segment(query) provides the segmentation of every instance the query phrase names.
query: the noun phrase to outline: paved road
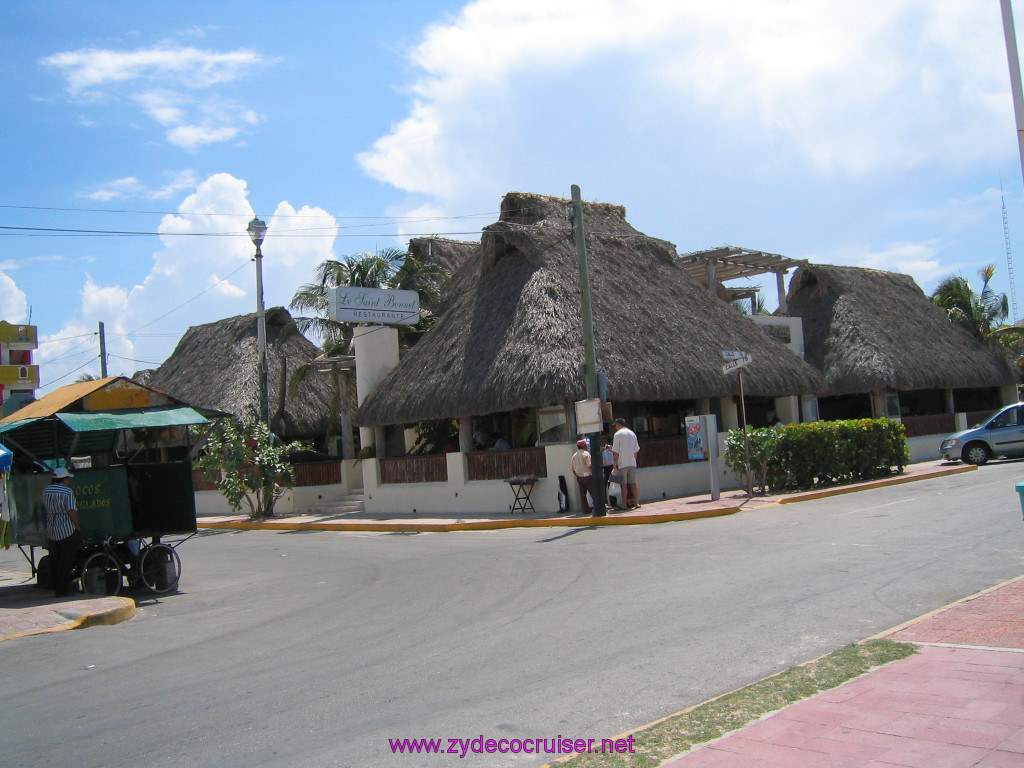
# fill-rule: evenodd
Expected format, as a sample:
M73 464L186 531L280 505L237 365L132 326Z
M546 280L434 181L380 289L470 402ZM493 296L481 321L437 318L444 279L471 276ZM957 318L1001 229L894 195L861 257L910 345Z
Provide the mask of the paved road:
M4 642L0 679L6 705L0 709L3 761L10 765L152 766L529 766L546 762L535 757L390 756L387 738L603 737L612 735L867 636L1023 572L1024 530L1013 484L1024 474L1024 462L990 464L978 472L714 519L645 527L413 535L243 532L204 535L183 545L182 593L140 605L137 618L116 626ZM13 567L18 561L7 552L0 567Z

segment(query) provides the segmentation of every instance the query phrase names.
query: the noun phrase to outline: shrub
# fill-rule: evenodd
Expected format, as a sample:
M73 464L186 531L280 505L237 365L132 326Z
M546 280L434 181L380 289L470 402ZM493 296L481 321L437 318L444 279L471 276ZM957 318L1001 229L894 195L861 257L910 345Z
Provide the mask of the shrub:
M763 492L804 489L819 486L862 481L901 472L910 460L903 425L893 419L882 418L808 423L748 430L751 455L751 469ZM725 463L740 476L744 477L743 433L740 429L727 433Z
M234 511L240 510L243 504L247 505L250 518L254 520L273 515L274 503L294 481L294 470L287 458L290 451L310 448L304 444L279 445L263 422L244 424L232 418L224 420L208 434L204 447L204 452L196 462L196 466L201 469L205 478L215 483Z
M745 478L747 451L749 449L749 456L752 486L759 486L763 495L769 490L769 467L785 432L785 427L778 426L756 429L747 426L746 431L747 448L744 446L744 430L732 430L727 433L725 444L726 450L723 459L728 467L740 477Z

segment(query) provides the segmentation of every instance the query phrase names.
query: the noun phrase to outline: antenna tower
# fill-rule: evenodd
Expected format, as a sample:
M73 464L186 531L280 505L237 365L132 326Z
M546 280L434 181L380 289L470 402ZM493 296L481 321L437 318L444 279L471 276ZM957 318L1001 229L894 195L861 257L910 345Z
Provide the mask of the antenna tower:
M1007 270L1009 282L1013 324L1017 322L1018 316L1011 249L1011 245L1009 233L1007 211L1004 197L1001 193L1005 248L1007 261Z

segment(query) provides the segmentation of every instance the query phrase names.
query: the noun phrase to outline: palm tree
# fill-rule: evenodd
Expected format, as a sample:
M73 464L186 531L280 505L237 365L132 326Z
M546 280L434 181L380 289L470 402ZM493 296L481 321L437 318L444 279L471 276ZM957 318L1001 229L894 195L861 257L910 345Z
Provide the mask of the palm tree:
M352 354L353 324L340 322L329 317L330 289L340 287L384 288L416 291L421 301L420 321L414 326L399 326L399 343L407 349L432 325L436 317L422 305L431 305L435 299L436 286L448 275L438 267L424 265L405 251L389 248L377 252L346 256L339 260L328 259L317 266L313 282L301 285L293 297L290 308L310 312L307 316L295 318L296 327L303 332L310 332L322 341L323 357L299 368L289 382L289 390L293 395L304 378L314 372L316 363ZM350 449L351 438L350 421L355 397L353 377L332 373L334 389L329 422L333 424L340 415L347 454Z
M340 287L386 288L417 291L421 304L420 321L414 326L401 326L400 331L400 342L406 347L412 346L420 334L432 325L435 318L423 305L429 306L436 298L436 285L447 276L442 269L433 265L424 265L405 251L390 248L374 253L365 253L345 257L341 260L326 260L317 267L314 281L300 286L293 297L290 308L312 312L311 316L296 318L296 324L301 331L310 331L321 339L325 353L330 356L351 354L352 324L339 322L328 317L329 289Z
M996 269L995 264L990 264L977 272L982 279L981 291L976 294L968 281L961 275L950 275L943 279L934 290L931 297L934 302L946 310L951 321L960 322L978 339L986 339L1000 326L1010 313L1007 296L1003 293L996 293L990 284Z

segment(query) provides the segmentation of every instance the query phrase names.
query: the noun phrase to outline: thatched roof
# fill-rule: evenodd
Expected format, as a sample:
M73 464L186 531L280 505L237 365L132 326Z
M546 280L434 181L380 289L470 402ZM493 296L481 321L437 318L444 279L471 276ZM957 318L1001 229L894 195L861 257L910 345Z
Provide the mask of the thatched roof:
M961 326L949 321L946 313L926 296L910 276L871 269L812 264L800 267L791 280L787 301L790 315L803 317L805 358L824 373L830 395L891 389L903 390L990 387L1014 384L1014 377L997 356Z
M582 399L587 391L581 369L584 360L579 269L571 227L566 218L567 200L512 192L503 199L500 220L486 228L474 252L452 278L460 286L436 324L366 400L355 417L360 425L371 426L488 413ZM611 401L663 401L738 393L737 376L722 374L722 350L741 349L752 353L756 361L745 369L745 392L755 395L780 395L813 392L823 387L819 373L748 320L688 277L680 266L673 244L643 235L626 222L623 207L589 202L584 211L598 366L608 377L608 394Z
M442 314L451 302L452 298L458 295L466 286L467 278L473 270L460 270L466 263L476 256L480 246L479 242L460 241L437 237L413 238L409 241L408 252L422 264L440 268L449 278L432 287L436 296L436 301L430 306L426 307L438 315Z
M170 357L157 369L144 377L146 385L169 393L197 407L213 408L230 413L246 421L258 421L260 396L256 323L256 314L252 313L189 328ZM305 377L294 396L287 396L287 387L297 369L313 360L321 351L296 330L289 312L282 308L266 309L268 386L272 430L285 440L305 439L310 440L322 439L327 431L331 399L331 382L314 371Z

